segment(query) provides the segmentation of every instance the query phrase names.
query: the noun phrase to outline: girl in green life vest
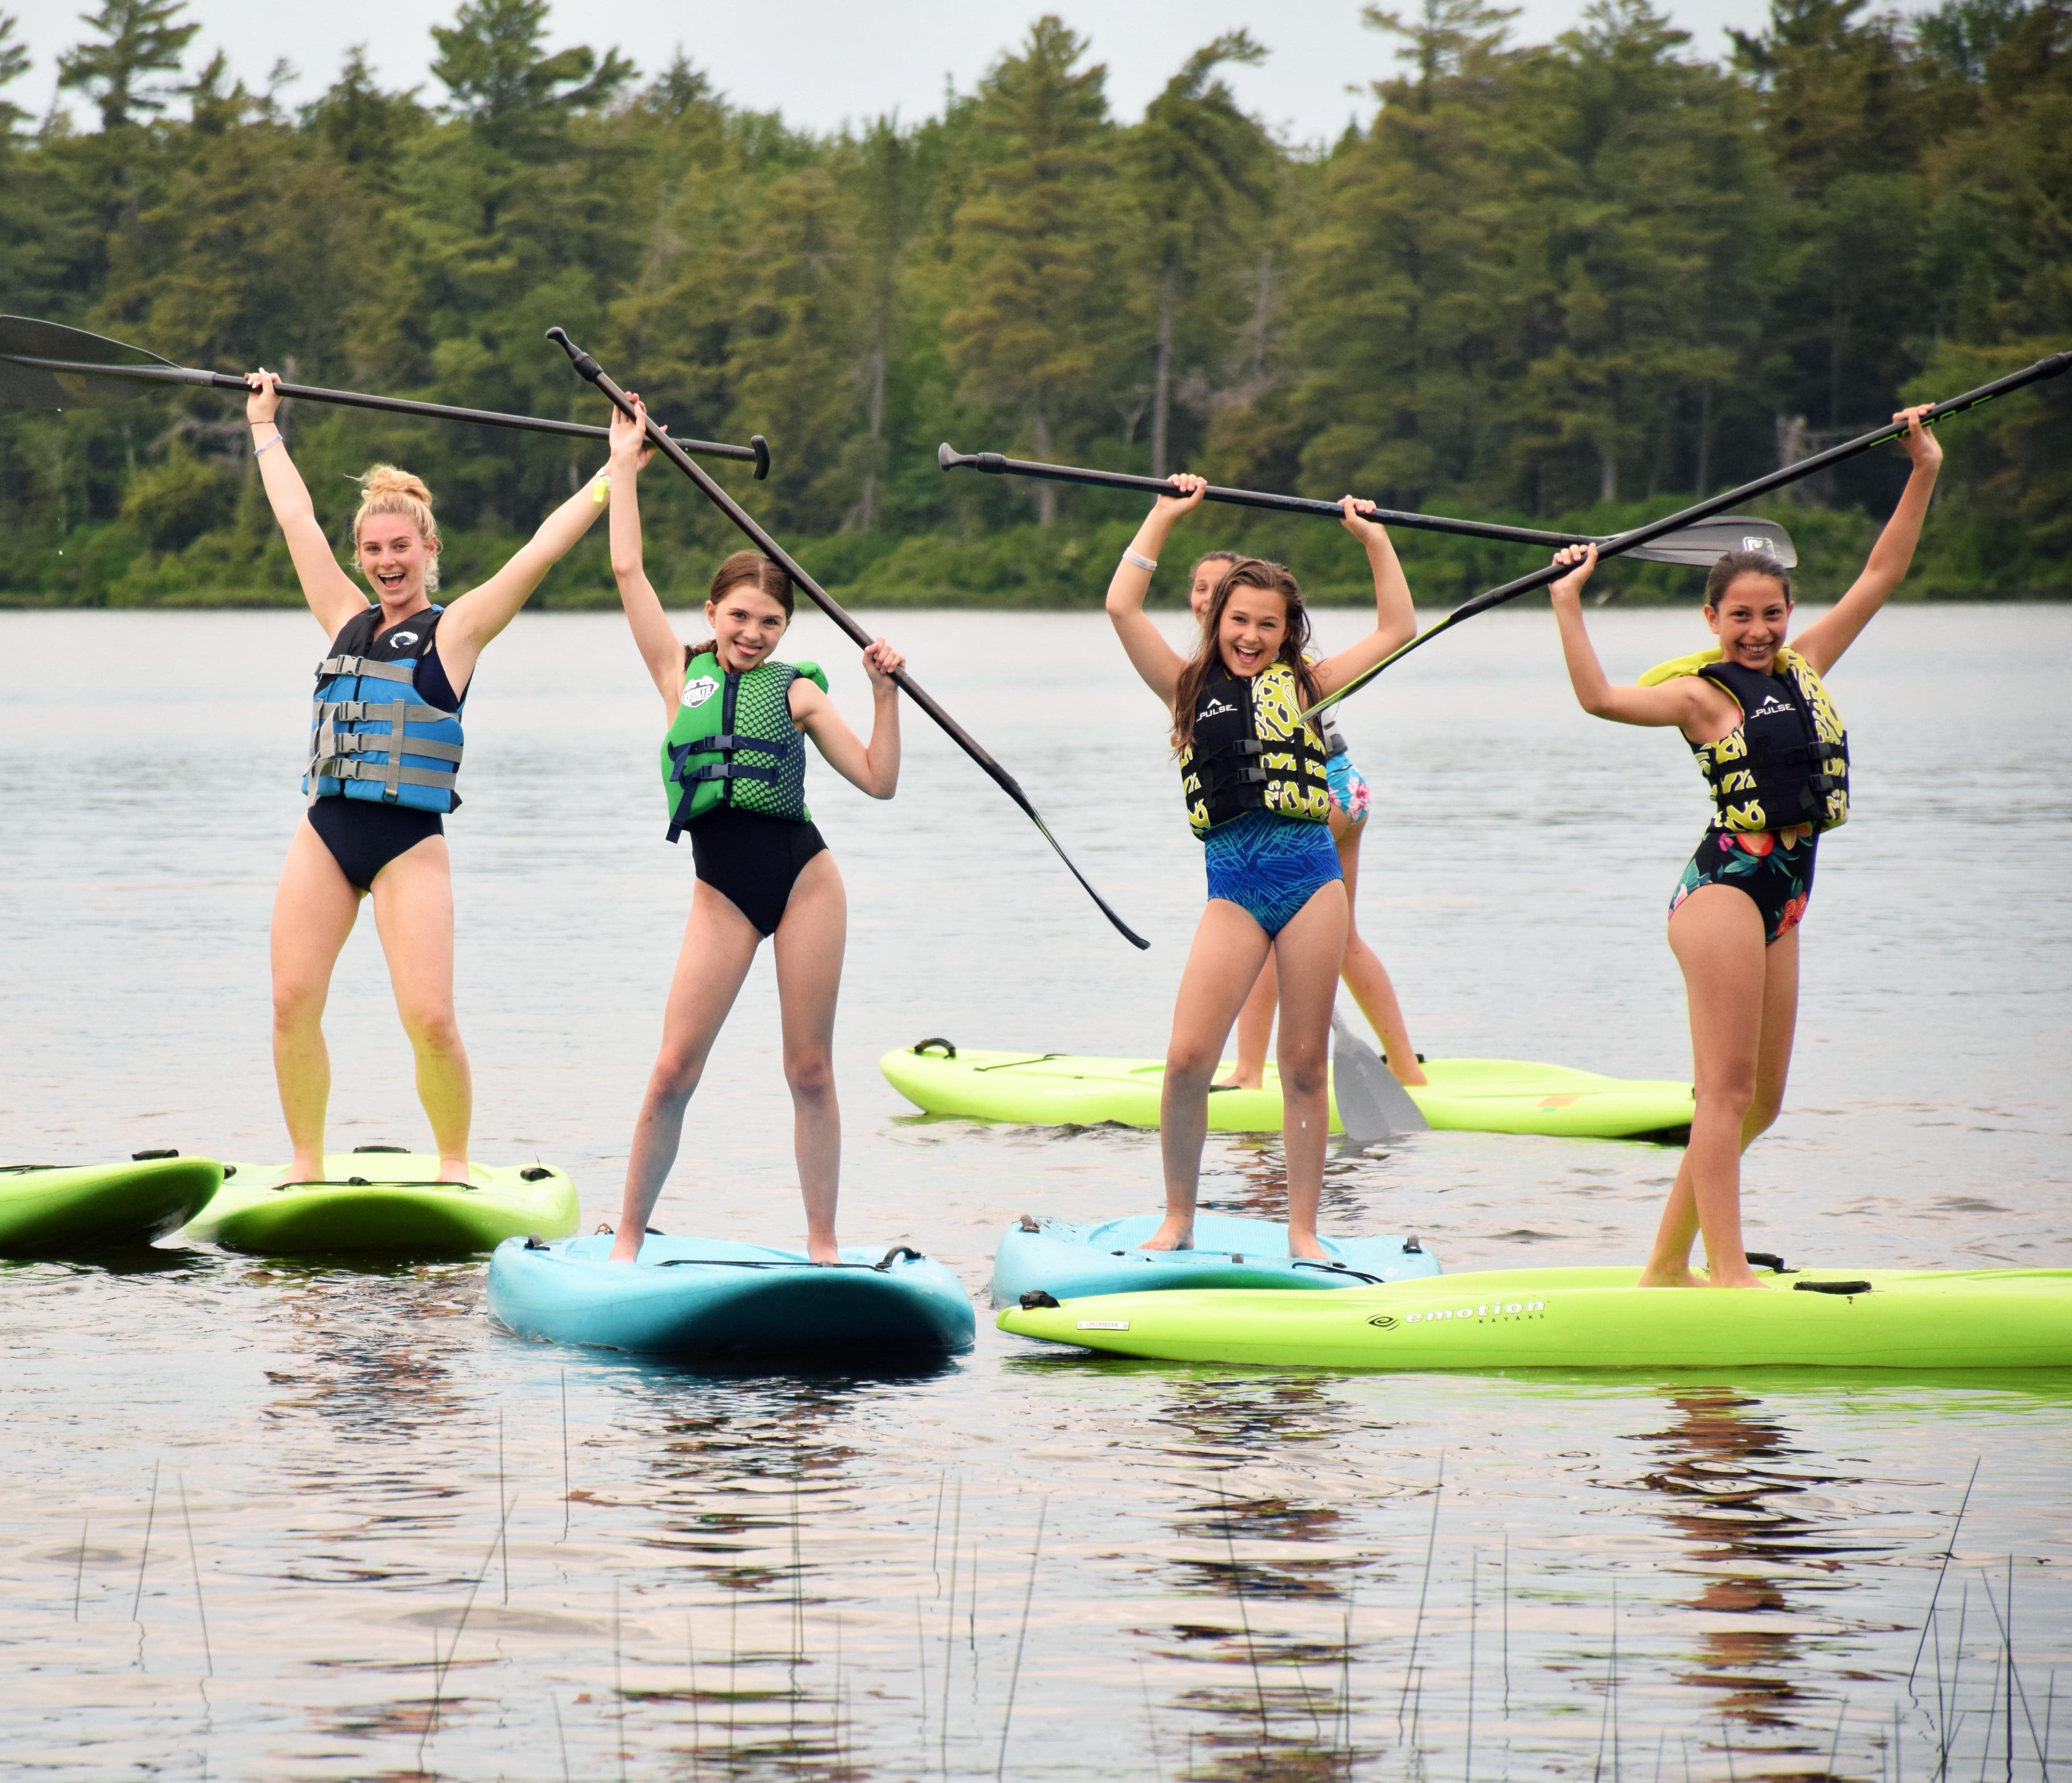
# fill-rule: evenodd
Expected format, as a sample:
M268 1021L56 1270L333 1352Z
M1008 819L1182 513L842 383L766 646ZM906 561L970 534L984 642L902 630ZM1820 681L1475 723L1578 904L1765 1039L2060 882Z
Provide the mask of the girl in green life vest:
M862 654L874 699L873 733L866 746L832 706L817 665L778 662L775 652L793 614L793 588L784 571L756 552L738 552L719 565L704 610L711 638L687 647L677 639L644 572L635 479L648 456L643 408L637 421L615 413L610 427L610 543L614 573L635 643L662 699L667 727L659 762L669 809L668 840L689 836L697 881L664 1016L663 1041L635 1126L612 1259L632 1262L680 1142L686 1106L762 939L773 939L786 1074L795 1104L795 1145L813 1260L834 1263L841 1136L831 1056L833 1021L845 943L846 905L842 879L804 802L804 736L838 773L875 799L894 796L901 761L895 673L905 659L880 638Z
M1640 1285L1754 1287L1741 1230L1739 1156L1775 1120L1780 1109L1794 1041L1799 977L1799 925L1809 901L1818 836L1848 820L1848 739L1822 680L1902 580L1915 549L1942 456L1918 407L1901 412L1913 474L1860 576L1835 606L1786 643L1793 606L1790 577L1782 565L1757 552L1737 552L1720 560L1708 577L1704 614L1716 646L1651 669L1634 687L1610 684L1585 632L1579 595L1596 565L1595 547L1567 547L1555 559L1575 568L1549 589L1572 688L1585 711L1617 723L1680 729L1705 776L1715 805L1711 824L1671 900L1667 938L1686 980L1693 1050L1695 1106L1690 1138ZM1690 1247L1702 1233L1708 1265L1704 1278L1692 1273Z
M1296 579L1281 565L1249 558L1228 565L1205 605L1190 655L1182 658L1144 611L1151 577L1173 525L1202 501L1205 480L1183 473L1147 516L1110 581L1105 607L1131 664L1168 712L1188 823L1203 844L1208 900L1181 980L1162 1082L1160 1123L1166 1215L1144 1248L1190 1248L1211 1079L1233 1024L1270 956L1276 964L1281 1003L1279 1047L1291 1255L1322 1258L1316 1224L1328 1132L1328 1022L1349 932L1344 873L1328 826L1332 807L1324 737L1301 713L1410 639L1416 627L1409 588L1384 528L1368 516L1374 505L1345 497L1343 525L1363 546L1375 589L1375 629L1346 650L1318 661L1309 657L1309 622Z

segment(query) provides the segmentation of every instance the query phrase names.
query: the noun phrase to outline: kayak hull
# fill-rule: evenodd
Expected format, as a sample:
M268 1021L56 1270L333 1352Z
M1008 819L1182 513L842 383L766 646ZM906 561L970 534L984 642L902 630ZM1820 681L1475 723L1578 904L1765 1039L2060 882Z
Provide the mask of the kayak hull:
M1017 1304L1023 1293L1041 1290L1059 1300L1096 1295L1219 1288L1301 1291L1334 1290L1437 1275L1441 1265L1416 1239L1395 1235L1323 1239L1331 1263L1318 1264L1289 1257L1285 1224L1201 1213L1196 1221L1192 1250L1151 1252L1137 1248L1161 1224L1158 1214L1135 1215L1090 1225L1027 1218L1006 1230L997 1248L990 1292L994 1306Z
M1116 1296L1079 1300L1057 1308L1009 1309L997 1321L1003 1330L1117 1354L1175 1361L1386 1370L1794 1366L1914 1370L2072 1367L2072 1270L1815 1270L1762 1277L1760 1288L1745 1291L1639 1289L1634 1267L1487 1271L1318 1296L1233 1292ZM1860 1292L1800 1292L1800 1283L1853 1282Z
M693 1236L648 1235L635 1265L610 1263L612 1236L604 1233L533 1248L520 1239L500 1244L490 1261L487 1293L491 1314L516 1335L557 1343L597 1346L656 1356L799 1357L840 1362L865 1354L944 1355L970 1349L976 1322L969 1295L943 1263L910 1252L883 1258L874 1251L845 1249L841 1269L814 1266L802 1251Z
M489 1251L508 1238L532 1234L554 1239L574 1233L581 1221L575 1185L565 1173L540 1165L500 1167L471 1164L466 1185L436 1182L438 1160L433 1156L384 1152L327 1156L323 1182L278 1185L282 1166L253 1164L225 1165L224 1186L186 1230L188 1239L264 1255L323 1251L380 1251L412 1255L463 1255Z
M213 1159L169 1156L78 1166L0 1166L0 1255L33 1255L107 1247L146 1245L184 1226L217 1193L224 1167Z
M1693 1095L1688 1082L1620 1079L1565 1066L1510 1060L1462 1058L1425 1061L1429 1084L1405 1087L1433 1128L1572 1137L1655 1140L1681 1144L1688 1139ZM1106 1122L1156 1128L1164 1070L1161 1061L957 1049L953 1058L898 1048L880 1058L881 1070L895 1089L927 1113L1027 1124L1092 1124ZM1228 1132L1276 1132L1283 1121L1276 1066L1268 1065L1263 1088L1212 1090L1208 1107L1210 1130ZM1330 1109L1332 1131L1342 1131L1334 1095Z

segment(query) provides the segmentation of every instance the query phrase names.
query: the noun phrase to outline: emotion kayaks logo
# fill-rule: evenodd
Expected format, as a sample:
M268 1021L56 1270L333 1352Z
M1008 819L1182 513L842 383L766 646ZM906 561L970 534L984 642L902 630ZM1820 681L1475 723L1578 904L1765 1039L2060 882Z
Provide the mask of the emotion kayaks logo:
M1461 1320L1485 1322L1498 1319L1538 1318L1544 1316L1544 1299L1535 1298L1518 1300L1488 1302L1451 1308L1408 1313L1400 1317L1386 1314L1371 1316L1365 1322L1377 1329L1389 1330L1402 1326Z

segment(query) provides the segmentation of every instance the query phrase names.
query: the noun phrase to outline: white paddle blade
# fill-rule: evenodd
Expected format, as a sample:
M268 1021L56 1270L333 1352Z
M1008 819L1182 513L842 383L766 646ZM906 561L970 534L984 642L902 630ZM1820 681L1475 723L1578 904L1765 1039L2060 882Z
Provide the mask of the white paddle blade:
M1361 1040L1334 1008L1332 1017L1332 1072L1340 1121L1346 1138L1357 1144L1373 1144L1396 1134L1429 1130L1429 1122L1379 1056Z
M1797 566L1796 548L1786 529L1774 520L1722 515L1679 530L1621 555L1639 560L1709 568L1720 557L1738 551L1760 551L1774 558L1787 569Z

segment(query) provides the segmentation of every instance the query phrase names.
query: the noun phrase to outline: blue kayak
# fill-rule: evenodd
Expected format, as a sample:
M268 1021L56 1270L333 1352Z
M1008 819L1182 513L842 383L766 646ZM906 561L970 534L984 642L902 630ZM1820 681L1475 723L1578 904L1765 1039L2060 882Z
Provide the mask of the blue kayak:
M1414 1236L1324 1237L1330 1263L1290 1259L1285 1224L1205 1213L1196 1217L1194 1248L1181 1251L1147 1251L1134 1248L1157 1230L1161 1217L1145 1214L1087 1226L1026 1215L1005 1234L997 1250L990 1292L994 1305L1017 1305L1025 1293L1040 1291L1057 1298L1210 1287L1306 1290L1370 1286L1440 1274L1440 1265Z
M634 1265L608 1262L613 1239L608 1232L549 1243L512 1238L499 1245L491 1256L487 1288L491 1313L514 1333L537 1339L648 1354L818 1354L844 1359L864 1353L943 1353L968 1350L974 1341L975 1313L968 1294L946 1266L901 1246L885 1254L845 1248L841 1266L816 1265L801 1251L708 1238L649 1234Z

